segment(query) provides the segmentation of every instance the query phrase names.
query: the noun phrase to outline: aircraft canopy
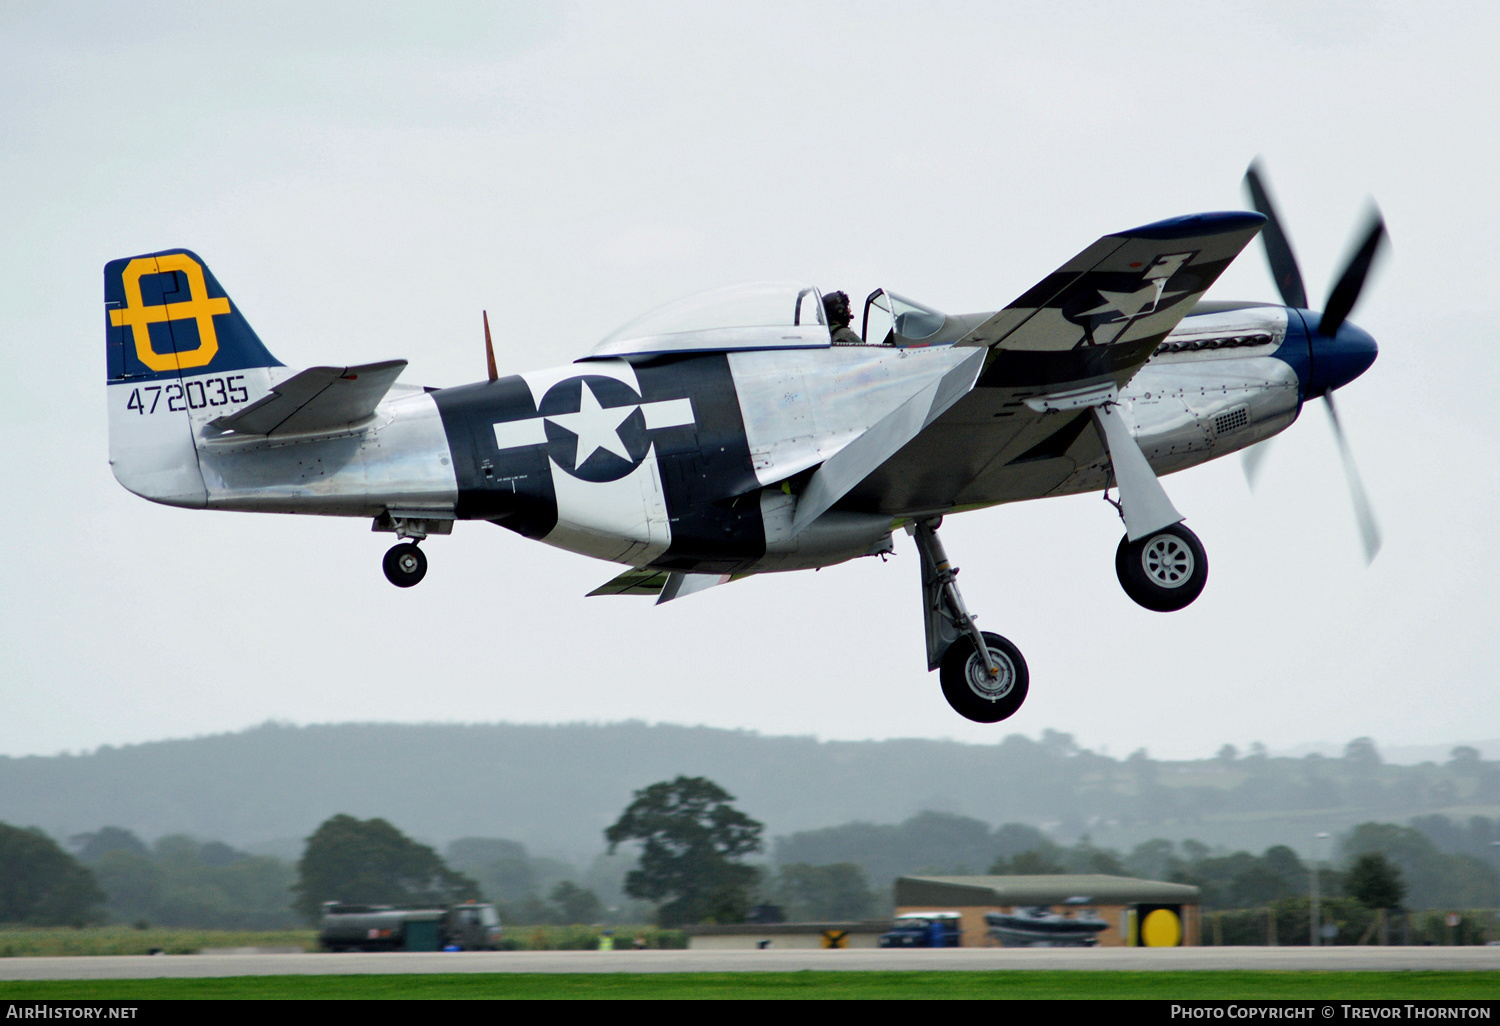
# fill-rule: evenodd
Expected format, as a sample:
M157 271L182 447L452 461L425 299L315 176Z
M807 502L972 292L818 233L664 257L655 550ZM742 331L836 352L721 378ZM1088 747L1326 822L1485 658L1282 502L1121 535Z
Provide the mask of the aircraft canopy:
M810 348L831 346L831 339L818 288L804 283L783 281L746 283L707 291L665 304L631 321L607 336L589 355L592 359L645 353Z

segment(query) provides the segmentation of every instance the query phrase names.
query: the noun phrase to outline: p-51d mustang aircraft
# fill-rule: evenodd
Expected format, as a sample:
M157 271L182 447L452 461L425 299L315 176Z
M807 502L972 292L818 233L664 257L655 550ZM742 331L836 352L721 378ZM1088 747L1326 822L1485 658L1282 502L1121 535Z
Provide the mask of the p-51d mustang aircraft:
M390 582L408 588L426 574L423 538L450 533L455 520L485 520L559 547L628 566L591 595L654 595L660 603L749 574L816 568L893 551L892 530L910 531L919 549L927 656L951 705L966 718L995 723L1019 709L1030 683L1024 657L1006 638L977 629L937 535L944 515L1028 499L1117 488L1125 530L1115 565L1126 594L1149 610L1180 610L1203 590L1208 560L1157 479L1274 436L1293 422L1307 399L1327 395L1363 372L1377 355L1372 338L1346 321L1384 230L1372 230L1320 315L1307 309L1294 259L1252 168L1252 193L1261 211L1194 214L1103 237L999 312L950 316L882 289L864 301L860 344L836 344L819 289L804 283L761 283L718 290L662 307L619 329L578 362L501 378L489 349L489 381L438 389L398 384L406 360L290 371L271 355L199 256L180 248L110 262L105 269L111 465L122 486L153 501L192 508L365 517L400 539L383 560ZM1225 267L1268 222L1268 250L1287 305L1198 302Z

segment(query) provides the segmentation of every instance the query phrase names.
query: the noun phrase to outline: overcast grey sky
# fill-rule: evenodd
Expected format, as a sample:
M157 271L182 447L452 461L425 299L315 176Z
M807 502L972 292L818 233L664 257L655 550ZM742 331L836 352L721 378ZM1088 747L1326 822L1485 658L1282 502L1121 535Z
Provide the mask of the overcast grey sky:
M0 8L0 344L0 447L9 534L0 599L0 754L46 753L240 728L261 721L664 721L842 738L919 736L985 740L1053 727L1117 754L1206 755L1224 741L1287 746L1368 734L1389 745L1500 737L1497 629L1496 251L1500 19L1493 4L1257 3L379 4L6 4ZM201 253L275 354L291 367L409 358L406 382L447 386L483 377L480 308L489 308L503 372L565 363L641 310L699 289L759 278L804 278L860 296L881 284L951 312L999 308L1099 235L1181 213L1243 206L1239 178L1253 155L1263 154L1312 294L1320 302L1368 195L1383 206L1395 245L1353 318L1382 344L1380 361L1339 400L1385 534L1385 550L1365 569L1327 420L1315 405L1279 441L1252 496L1233 457L1167 479L1167 490L1206 544L1213 571L1202 599L1170 617L1140 610L1122 594L1112 571L1120 524L1097 496L1049 500L950 517L944 534L971 607L1028 656L1032 694L1013 720L987 727L957 718L924 668L915 550L901 536L896 558L740 582L658 608L641 599L583 597L618 569L475 523L429 543L430 575L409 592L388 586L378 564L390 540L359 521L179 511L137 500L115 484L107 464L100 273L105 260L179 245ZM1274 298L1258 242L1224 275L1212 298Z

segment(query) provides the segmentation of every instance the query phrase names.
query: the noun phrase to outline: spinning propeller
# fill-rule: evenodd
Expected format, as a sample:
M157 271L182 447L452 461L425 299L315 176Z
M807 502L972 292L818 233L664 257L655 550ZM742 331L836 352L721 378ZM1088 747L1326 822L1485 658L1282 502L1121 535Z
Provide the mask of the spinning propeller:
M1309 397L1323 397L1337 443L1360 532L1367 564L1373 560L1382 542L1371 504L1360 478L1333 399L1333 390L1359 373L1373 360L1373 340L1346 322L1357 301L1387 235L1383 219L1372 202L1358 237L1360 241L1330 290L1320 318L1314 313L1306 319L1310 327L1315 318L1318 322L1309 339L1315 376L1309 387ZM1286 306L1308 311L1307 296L1300 269L1264 182L1258 160L1249 166L1244 181L1254 208L1268 219L1262 233L1271 272ZM1269 439L1247 449L1243 456L1244 471L1252 489L1269 446ZM1320 384L1315 373L1321 359L1331 371ZM1341 362L1359 366L1345 376ZM1369 355L1357 353L1362 341L1368 343ZM1349 342L1349 352L1340 352L1340 342Z

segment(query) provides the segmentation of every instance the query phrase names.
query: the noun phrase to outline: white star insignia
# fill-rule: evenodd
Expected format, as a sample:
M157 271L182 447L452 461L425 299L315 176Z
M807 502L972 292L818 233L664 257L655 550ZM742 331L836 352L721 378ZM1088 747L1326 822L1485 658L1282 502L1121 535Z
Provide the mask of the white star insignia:
M1095 308L1081 312L1080 316L1110 313L1118 313L1127 319L1135 317L1143 310L1149 308L1153 311L1161 298L1166 279L1150 280L1133 292L1113 292L1100 289L1099 293L1104 302Z
M638 409L637 405L609 408L602 407L588 382L584 382L580 389L580 410L576 413L545 416L545 419L576 435L578 440L574 466L579 468L600 449L613 453L629 463L632 459L618 433L620 427Z

